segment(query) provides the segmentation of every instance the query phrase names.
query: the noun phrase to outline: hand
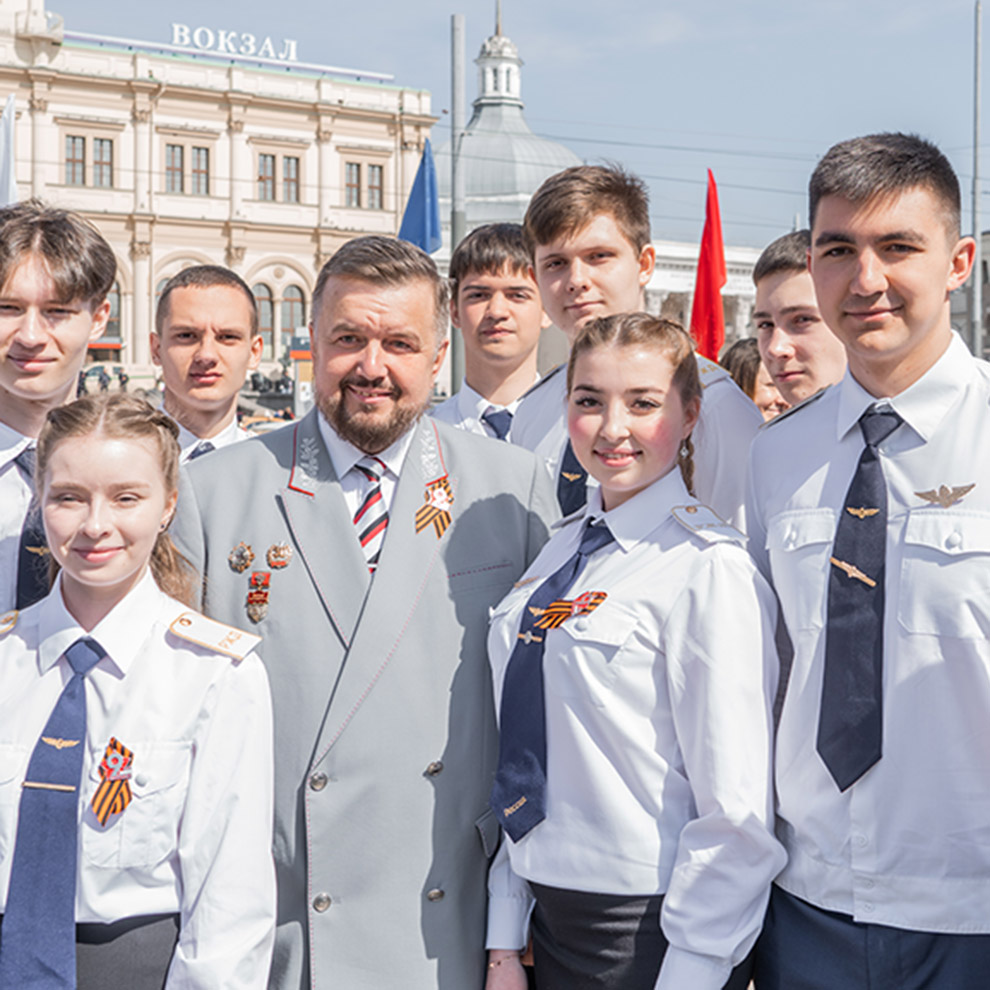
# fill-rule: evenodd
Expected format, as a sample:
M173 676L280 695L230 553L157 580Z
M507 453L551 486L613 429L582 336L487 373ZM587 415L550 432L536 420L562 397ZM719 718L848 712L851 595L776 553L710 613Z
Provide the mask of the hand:
M518 951L504 950L489 950L488 965L485 990L527 990L528 984L527 976Z

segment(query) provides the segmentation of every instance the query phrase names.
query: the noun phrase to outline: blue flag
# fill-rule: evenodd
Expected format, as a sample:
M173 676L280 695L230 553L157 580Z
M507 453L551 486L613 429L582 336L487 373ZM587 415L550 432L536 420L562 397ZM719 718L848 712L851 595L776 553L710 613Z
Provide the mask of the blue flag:
M422 156L406 207L398 237L416 245L429 254L439 249L442 241L435 166L429 139L426 138Z

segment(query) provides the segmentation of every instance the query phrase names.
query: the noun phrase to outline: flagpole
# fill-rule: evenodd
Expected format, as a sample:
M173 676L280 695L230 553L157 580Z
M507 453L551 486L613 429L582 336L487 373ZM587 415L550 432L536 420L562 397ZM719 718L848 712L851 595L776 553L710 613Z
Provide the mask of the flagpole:
M451 134L451 175L452 205L450 233L450 249L451 255L466 234L466 187L465 174L461 158L463 136L466 124L465 45L465 19L463 14L453 14L451 21L452 69ZM457 391L464 376L465 365L462 339L458 331L451 334L450 362L451 372L451 395Z
M973 222L973 235L976 243L971 293L972 307L972 334L973 352L976 357L982 358L983 354L982 249L982 230L980 194L980 125L981 89L980 81L981 69L981 0L975 1L974 85L973 168L972 204Z

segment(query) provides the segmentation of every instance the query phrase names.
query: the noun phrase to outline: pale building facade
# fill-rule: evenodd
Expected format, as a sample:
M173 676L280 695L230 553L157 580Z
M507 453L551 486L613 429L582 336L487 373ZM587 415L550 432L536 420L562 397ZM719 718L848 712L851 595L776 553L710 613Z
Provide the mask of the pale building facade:
M116 251L119 273L112 299L115 317L94 357L146 366L150 361L148 342L157 290L171 276L192 263L227 264L245 279L259 300L267 368L273 368L288 346L293 330L306 326L317 269L342 242L364 233L396 234L425 140L434 121L428 92L395 85L386 74L313 65L295 60L296 43L176 24L169 43L104 38L71 31L58 15L44 11L41 0L0 0L0 101L16 93L17 182L21 198L33 196L77 210L95 222Z

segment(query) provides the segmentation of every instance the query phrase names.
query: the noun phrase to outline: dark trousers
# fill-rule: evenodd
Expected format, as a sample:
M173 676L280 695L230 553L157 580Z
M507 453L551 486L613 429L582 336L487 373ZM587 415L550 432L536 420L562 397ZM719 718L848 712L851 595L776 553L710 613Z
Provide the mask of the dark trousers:
M535 979L537 990L653 990L667 946L659 921L663 896L639 898L562 890L529 882L536 901L531 923L534 947ZM724 990L745 990L749 980L750 959L734 970Z
M928 933L855 922L850 916L818 908L774 886L762 935L756 947L755 982L757 990L986 990L990 985L990 935L963 935Z

